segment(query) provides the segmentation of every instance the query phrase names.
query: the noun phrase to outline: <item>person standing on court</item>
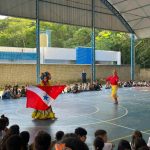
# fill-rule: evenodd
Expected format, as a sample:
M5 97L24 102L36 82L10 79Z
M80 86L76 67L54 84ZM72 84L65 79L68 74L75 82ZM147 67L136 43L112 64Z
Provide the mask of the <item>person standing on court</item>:
M82 89L85 90L86 90L86 81L87 83L86 77L87 75L84 69L83 70L81 75L82 79Z
M116 70L116 68L113 72L113 75L106 78L107 83L109 81L111 85L112 90L111 95L116 105L117 103L118 105L118 98L117 94L118 88L118 83L119 79L118 74Z
M84 69L83 68L82 75L82 83L86 83L87 82L86 79L87 74L86 73Z

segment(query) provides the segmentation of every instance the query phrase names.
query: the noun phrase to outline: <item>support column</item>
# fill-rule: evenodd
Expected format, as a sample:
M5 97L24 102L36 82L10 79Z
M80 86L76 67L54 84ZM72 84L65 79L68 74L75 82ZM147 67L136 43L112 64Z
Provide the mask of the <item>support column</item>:
M131 80L134 80L135 78L135 53L134 44L135 38L134 34L131 34L131 45L130 49L131 61L131 72L130 70L131 74Z
M92 0L92 32L91 41L92 53L91 68L91 81L93 84L93 81L95 81L96 76L95 61L95 0Z
M36 52L37 56L36 63L36 81L38 85L40 82L40 27L39 12L39 0L36 0Z

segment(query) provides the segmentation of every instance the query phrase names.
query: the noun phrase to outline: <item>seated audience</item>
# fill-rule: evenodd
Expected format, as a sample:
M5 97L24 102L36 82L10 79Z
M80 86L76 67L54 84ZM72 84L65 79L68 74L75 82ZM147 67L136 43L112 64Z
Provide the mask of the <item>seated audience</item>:
M118 149L116 150L131 150L131 148L130 143L126 140L122 140L124 139L120 140L119 144L118 145Z
M142 138L136 138L135 141L135 150L139 150L141 148L148 148L148 147L144 139Z
M136 130L133 132L133 134L131 138L131 148L134 149L135 149L135 140L138 138L143 138L142 133L140 131Z
M20 133L20 136L22 140L22 150L28 150L29 148L28 141L29 143L30 135L28 131L24 131Z
M3 132L3 136L5 136L8 130L7 126L9 125L9 120L4 114L0 116L2 117L1 118L5 120L5 128Z
M69 138L65 138L62 140L62 144L63 143L65 148L61 150L89 150L88 146L83 142L79 139L74 137L67 137Z
M138 148L138 150L150 150L150 148L148 146L145 146Z
M0 145L1 149L2 150L6 150L6 143L9 137L13 135L19 135L20 131L18 130L20 130L18 125L12 125L8 130L6 134L1 141Z
M105 89L111 89L111 84L108 82L106 82Z
M102 138L98 137L96 137L93 144L94 145L94 149L97 150L103 150L104 146L104 142Z
M61 142L65 139L72 138L78 138L76 134L74 133L68 133L64 135L61 141L57 142L55 145L55 150L64 150L65 148L65 143Z
M5 86L5 88L3 92L2 97L3 101L5 99L10 99L11 97L10 90L8 86Z
M100 83L99 84L97 79L93 84L94 88L94 90L98 91L101 90L102 86Z
M24 86L22 86L21 91L21 97L26 97L26 90Z
M74 84L72 92L74 93L78 93L79 92L78 85L79 84Z
M18 135L12 135L7 139L6 144L6 150L22 150L22 140L20 136Z
M2 140L4 135L4 131L6 127L6 124L4 119L2 118L0 118L0 143L1 141Z
M89 87L89 91L94 91L94 84L92 83L90 83Z
M51 141L51 136L46 132L42 131L41 130L35 138L34 143L34 150L49 150L50 149Z
M20 98L21 95L19 90L18 87L19 86L14 86L11 93L11 97L15 99L18 98Z
M103 150L112 150L113 146L113 144L108 142L107 139L107 132L104 130L97 130L95 133L95 137L99 137L103 139L104 143L104 147Z
M150 148L150 136L148 140L147 146Z
M75 129L75 133L79 139L83 142L87 141L86 140L87 132L84 128L79 127Z
M58 144L59 144L60 140L61 141L64 135L64 132L62 131L58 131L56 134L54 142L53 140L51 144L51 149L55 149L55 144L59 143Z

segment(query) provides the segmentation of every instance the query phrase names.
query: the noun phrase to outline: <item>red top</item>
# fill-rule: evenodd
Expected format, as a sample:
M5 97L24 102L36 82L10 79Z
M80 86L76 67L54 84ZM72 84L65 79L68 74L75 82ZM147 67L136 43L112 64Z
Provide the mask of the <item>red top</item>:
M110 76L105 80L108 81L112 84L110 85L118 85L118 83L119 77L116 75L112 75L114 76Z

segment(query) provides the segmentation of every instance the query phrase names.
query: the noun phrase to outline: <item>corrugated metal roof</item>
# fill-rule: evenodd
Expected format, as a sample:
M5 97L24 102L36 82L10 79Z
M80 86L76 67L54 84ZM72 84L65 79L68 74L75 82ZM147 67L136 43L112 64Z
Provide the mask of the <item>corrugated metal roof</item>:
M40 7L40 11L39 16L40 20L60 23L67 24L82 26L87 27L91 27L92 21L92 0L39 0ZM125 20L130 27L131 27L137 36L141 38L150 37L150 0L105 0L105 1L110 3L121 15ZM103 0L95 0L95 27L98 28L110 30L127 32L129 31L125 25L115 16L119 14L117 14L108 8L102 1ZM3 15L18 17L34 19L36 18L36 0L0 0L0 14Z
M143 38L150 37L150 0L108 0L119 12L124 18L127 21L130 26L134 31L138 37Z

